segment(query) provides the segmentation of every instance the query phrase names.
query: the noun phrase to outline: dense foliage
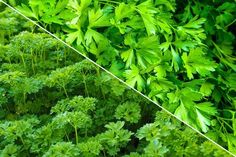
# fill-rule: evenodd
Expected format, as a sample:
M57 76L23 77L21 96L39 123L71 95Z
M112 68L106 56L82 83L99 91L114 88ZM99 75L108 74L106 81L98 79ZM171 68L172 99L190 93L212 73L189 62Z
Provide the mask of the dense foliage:
M236 122L235 117L236 109L236 90L235 39L236 5L235 0L228 0L224 1L218 0L193 1L157 0L119 0L115 1L109 0L44 0L40 1L36 0L26 0L16 7L20 11L25 15L31 18L68 43L72 45L80 51L125 81L157 102L183 120L187 123L201 131L208 134L215 140L223 145L227 145L230 151L236 153Z
M214 157L229 156L227 153L202 137L189 128L157 109L157 107L107 74L88 62L59 42L22 19L19 15L2 6L0 14L0 21L5 21L4 25L1 25L0 30L3 39L0 45L0 157L15 157L34 156L53 157L60 156L70 157L81 156L85 157L102 156L106 157L111 156L138 157L179 156L195 156Z

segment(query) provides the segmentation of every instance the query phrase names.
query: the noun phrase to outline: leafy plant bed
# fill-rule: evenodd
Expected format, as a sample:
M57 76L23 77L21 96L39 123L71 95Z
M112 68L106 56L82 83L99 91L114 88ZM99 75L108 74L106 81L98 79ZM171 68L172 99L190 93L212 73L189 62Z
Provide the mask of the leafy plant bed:
M86 157L101 156L147 157L168 156L213 156L218 157L230 155L226 152L199 135L189 128L172 118L145 99L87 61L50 36L41 32L38 28L30 24L8 8L2 7L0 14L0 21L5 21L4 28L1 24L0 31L3 39L0 45L0 156L5 157L14 156L18 157L31 156L42 156L47 157L62 156L71 157L82 156ZM20 22L23 27L18 27Z
M11 2L19 11L50 31L111 72L155 101L190 125L207 135L223 146L228 148L231 152L236 153L236 132L235 107L236 97L235 93L236 89L235 40L236 4L234 0L216 1L209 0L200 2L196 1L154 0L120 0L116 1L108 0L62 0L58 1L52 0L45 0L41 1L33 0L24 0L20 1Z

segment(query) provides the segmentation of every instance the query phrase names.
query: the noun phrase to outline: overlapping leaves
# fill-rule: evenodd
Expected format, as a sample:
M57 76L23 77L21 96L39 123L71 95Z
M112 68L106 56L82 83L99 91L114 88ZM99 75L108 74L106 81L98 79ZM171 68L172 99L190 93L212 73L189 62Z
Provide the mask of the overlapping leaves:
M234 33L235 21L235 11L236 9L234 0L220 1L206 1L202 2L190 1L186 3L182 1L167 0L121 1L116 2L108 0L100 1L84 1L68 0L67 6L53 5L51 4L61 4L63 1L42 1L41 15L35 8L35 0L29 0L29 3L23 3L19 9L23 12L29 13L28 16L38 20L44 24L49 24L49 26L45 26L82 52L123 79L129 84L161 104L184 120L203 132L207 132L209 129L218 135L222 133L221 139L228 143L234 143L231 137L234 131L232 125L234 120L235 106L235 89L233 88L236 80L228 79L234 76L236 70L235 61L235 37ZM187 98L189 93L185 93L186 89L194 93L200 93L201 98ZM176 100L173 102L169 97L176 94L181 100ZM71 17L65 16L61 17L59 13L72 12ZM57 24L56 29L49 28L53 22ZM229 144L230 150L235 151L234 144ZM46 11L46 6L51 8L52 11ZM206 108L212 112L205 113ZM201 107L197 108L198 104L205 107ZM222 119L230 119L229 122ZM64 33L58 33L59 30ZM50 16L57 19L50 18Z

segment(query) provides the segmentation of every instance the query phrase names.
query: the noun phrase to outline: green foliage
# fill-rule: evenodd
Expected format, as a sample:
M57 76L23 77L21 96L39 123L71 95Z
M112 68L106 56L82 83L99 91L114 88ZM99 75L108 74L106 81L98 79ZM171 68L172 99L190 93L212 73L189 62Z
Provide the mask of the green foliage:
M131 0L109 1L111 0L97 1L72 0L58 1L57 3L69 2L58 10L57 7L48 4L56 4L56 1L42 1L41 14L35 8L35 0L29 0L28 4L23 1L22 5L17 7L21 11L30 17L38 20L42 25L49 24L46 28L55 33L60 37L86 55L100 64L125 81L131 86L144 93L180 118L200 131L204 132L213 131L220 136L221 133L225 135L216 142L229 146L231 151L235 152L235 149L231 135L236 133L233 125L235 112L235 79L231 79L235 74L236 70L235 61L235 14L236 6L234 0L220 1L186 1L164 0ZM43 18L52 12L62 14L65 12L71 12L71 17L65 16L56 16L61 19L57 26L52 25ZM47 7L54 11L43 10ZM58 34L59 29L62 33Z
M0 14L0 19L1 17L0 26L0 44L3 45L4 45L4 43L8 42L9 38L14 35L18 33L23 28L30 30L32 29L32 24L24 20L23 21L23 17L16 13L11 11L9 8L7 8L5 9Z
M74 16L73 15L71 16L72 13L68 10L65 10L66 4L69 2L66 0L67 1L63 0L58 1L54 0L50 1L39 1L33 0L28 2L31 8L27 7L27 5L23 4L22 5L22 6L17 8L24 14L29 17L31 17L37 20L37 21L41 21L47 24L53 24L51 23L59 24L63 24L62 22L65 20L69 19ZM51 10L50 11L47 9L51 8Z
M129 102L125 102L125 103L118 106L116 110L115 117L118 119L124 118L125 121L132 123L138 123L139 120L141 116L140 114L141 110L139 105L135 103Z
M116 123L112 122L104 126L108 129L108 130L100 135L98 136L101 141L103 145L105 150L107 150L107 153L111 156L113 156L117 154L120 150L120 148L125 147L130 140L131 140L130 138L133 133L127 130L123 129L125 123L121 121L117 121Z
M49 157L64 156L72 157L77 156L79 155L79 151L77 147L76 149L76 146L70 142L61 142L51 146L49 150L42 156L45 157Z
M12 25L9 37L4 34L4 41L0 46L0 156L83 156L87 157L100 156L181 156L229 156L226 152L209 142L189 128L175 120L145 99L87 61L83 59L56 40L45 34L39 29L31 26L21 27L16 27L15 23L23 23L21 18L7 10L1 13L0 19L13 18L17 21L5 21L3 32ZM207 21L201 17L193 16L182 23L177 22L172 19L172 14L178 6L174 1L120 1L116 3L112 1L99 1L75 0L63 1L47 0L39 1L22 1L21 9L43 25L73 44L78 48L91 52L86 54L114 71L120 76L124 76L130 83L141 91L146 92L153 98L163 101L163 105L199 129L207 132L210 137L221 142L233 152L235 145L234 133L231 129L235 130L234 118L236 113L229 106L227 110L223 109L222 114L219 110L223 95L229 101L235 101L234 94L236 87L233 72L222 69L208 51L203 43L204 35L203 24ZM229 5L221 6L220 11L224 12ZM195 60L191 55L197 55L201 60ZM195 67L203 62L207 67ZM179 38L175 39L172 34L176 34ZM218 75L217 71L221 71L222 76ZM218 46L221 52L224 47ZM222 94L222 90L230 90ZM229 11L233 14L233 8ZM179 76L173 75L173 71ZM177 17L181 18L181 14Z
M97 140L89 140L91 141L87 140L89 141L79 143L78 145L78 149L81 151L82 155L83 156L87 157L92 156L99 156L99 155L103 148L101 142L100 142Z

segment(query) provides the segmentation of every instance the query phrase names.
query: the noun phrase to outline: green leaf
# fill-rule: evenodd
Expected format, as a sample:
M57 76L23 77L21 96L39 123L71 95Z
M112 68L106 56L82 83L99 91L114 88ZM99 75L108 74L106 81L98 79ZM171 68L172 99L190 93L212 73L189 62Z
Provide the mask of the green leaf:
M124 69L122 68L124 68L124 64L120 62L116 61L112 62L112 64L109 70L111 72L115 75L119 77L122 77Z
M206 118L208 117L203 116L203 114L200 114L202 113L197 110L196 112L197 114L197 118L201 128L204 133L206 133L208 130L209 129L208 126L210 126L211 122L210 124L210 119Z
M179 66L180 66L182 61L181 60L180 56L179 55L174 49L171 45L172 60L172 67L174 67L174 69L176 72L179 71Z
M141 113L141 109L139 105L139 104L132 102L126 102L120 105L116 108L115 117L120 120L121 119L123 119L128 122L133 123L138 123L138 120L139 122L141 116L140 111Z
M180 101L180 104L176 109L174 113L175 115L181 119L186 122L190 125L198 129L200 129L204 132L207 132L211 123L211 117L209 116L214 116L217 114L217 110L216 107L213 107L213 104L209 102L197 103L194 102L196 101L200 101L202 98L202 94L198 92L194 91L189 88L185 88L181 90L176 92L175 94L169 94L168 96L171 100L172 103L176 103L176 102Z
M183 26L183 27L188 28L195 29L193 28L197 29L202 27L202 23L203 25L206 20L207 19L202 18L199 18L198 20L198 16L195 16L195 17L191 19L188 23Z
M73 142L59 142L53 145L51 145L51 146L47 152L44 152L43 157L49 157L64 156L71 157L75 156L79 156L80 154L79 149L73 144L71 143Z
M193 74L199 73L202 76L206 76L210 74L210 72L215 71L215 69L217 65L215 62L208 59L204 57L204 53L202 49L203 48L198 48L194 49L191 49L189 55L186 54L188 53L183 53L182 58L184 63L184 67L185 67L187 71L187 75L189 79L193 79L194 78Z
M152 37L140 38L140 39L137 44L139 46L136 49L136 53L137 61L138 65L139 65L144 68L147 68L149 64L150 65L154 63L159 59L159 55L160 53L158 47L158 39L154 36L150 36Z
M164 52L169 49L169 48L171 44L171 42L167 41L162 43L159 45L159 48Z
M20 146L12 144L7 144L9 145L6 145L4 149L0 151L0 155L4 157L13 156L11 157L17 156L17 155L20 150Z
M235 8L236 10L236 4L235 3L225 2L217 8L217 11L223 11L232 12L236 12Z
M188 117L188 111L186 107L182 104L180 104L178 108L175 110L174 115L175 115L180 119L188 123L188 125L190 121Z
M235 19L234 15L232 15L232 14L228 12L224 12L224 13L219 15L219 16L216 17L216 23L223 27L224 26L230 23Z
M204 102L202 103L198 103L196 106L196 108L200 110L200 111L212 116L215 116L217 113L217 108L215 107L214 106L212 103L208 102Z
M190 41L186 41L176 40L174 43L174 45L178 48L180 48L184 50L185 51L189 51L189 49L194 48L196 48L194 47L198 44L196 42Z
M199 92L187 87L183 89L182 88L181 93L182 95L187 98L194 101L200 101L202 99L203 95Z
M161 94L165 92L169 92L170 90L175 88L175 86L172 82L165 78L157 77L159 78L155 77L149 77L147 81L147 83L148 85L151 90L151 92L149 94L150 97L154 97L155 96L159 97L163 99L165 99L166 95L164 93L163 97Z
M76 31L71 33L67 34L66 42L70 44L72 44L76 39L76 44L79 45L82 43L83 39L83 34L81 30L80 29Z
M30 9L27 5L23 4L20 5L22 6L18 6L16 7L17 9L18 10L23 14L28 17L37 19L38 21L38 17L37 14Z
M99 156L100 153L103 149L103 147L101 143L99 142L101 141L95 140L89 140L91 141L82 142L78 144L78 149L79 147L80 153L81 151L83 155L81 156L87 156L85 157L94 156Z
M86 33L85 34L84 38L86 46L88 47L88 51L93 54L96 55L97 58L101 60L103 60L99 62L102 63L104 63L104 60L101 59L106 59L102 57L99 58L100 54L108 49L108 47L110 47L108 39L102 34L92 29L88 29Z
M119 121L115 123L112 122L104 126L107 127L105 128L112 130L117 131L122 129L125 123L126 122L120 121Z
M130 4L126 4L122 2L123 3L121 3L116 7L115 8L115 19L118 21L122 20L124 18L130 18L130 16L134 11L134 6Z
M206 82L202 84L200 90L201 93L205 95L203 96L210 96L212 92L212 91L214 88L214 84L207 82Z
M129 68L132 64L136 63L133 61L135 61L134 54L134 50L132 49L130 49L121 53L121 58L124 59L122 60L126 62L126 68Z
M93 28L106 27L111 25L110 22L110 17L104 13L103 14L103 10L101 9L96 10L96 12L93 8L92 10L90 10L88 14L89 18L89 28Z
M125 76L127 80L125 81L132 87L138 87L136 88L140 91L144 90L145 86L145 82L141 75L140 74L138 67L134 66L136 65L131 65L131 69L130 70L126 70L124 74L124 76Z
M235 154L236 152L236 137L230 134L227 135L228 143L229 151L230 151Z
M174 4L176 4L168 0L159 0L154 2L156 3L154 4L159 5L164 5L170 10L174 12L175 11L175 7Z
M156 30L155 21L156 21L154 17L154 14L157 13L157 12L151 0L148 0L142 3L137 6L138 10L137 10L138 12L141 16L143 20L147 33L149 36L154 35L156 34Z
M178 34L183 38L187 38L188 36L194 39L197 43L201 44L202 42L202 40L206 39L206 34L204 32L204 28L203 30L202 26L206 20L203 18L198 19L198 16L195 16L195 17L191 19L188 23L182 26L178 26L177 29Z

